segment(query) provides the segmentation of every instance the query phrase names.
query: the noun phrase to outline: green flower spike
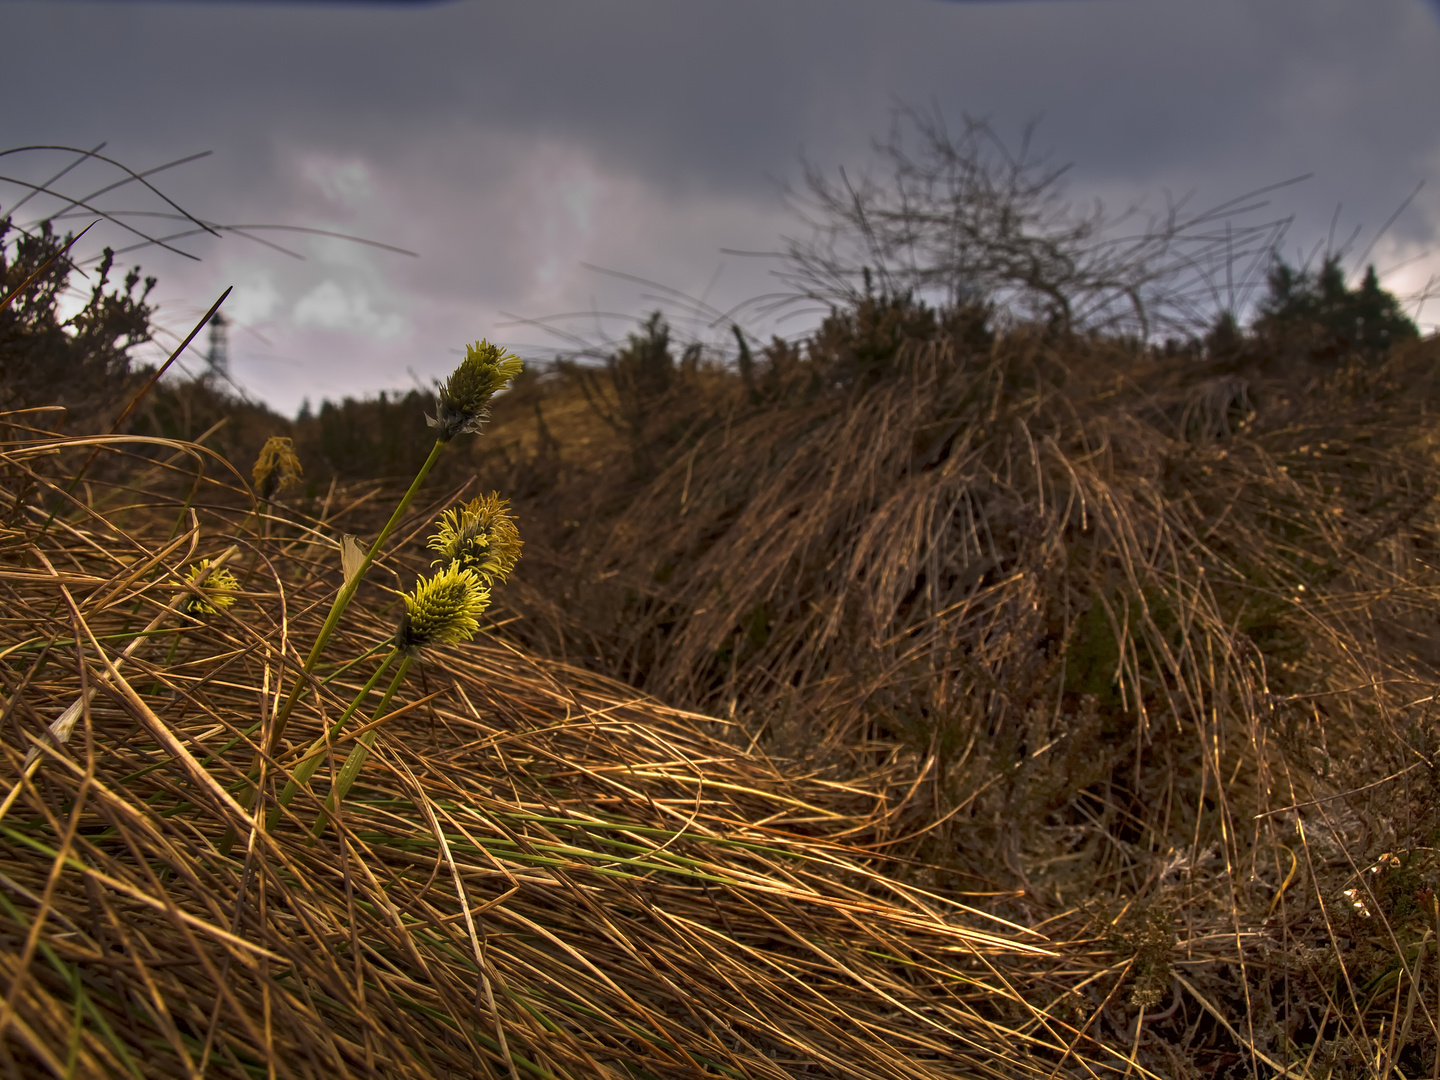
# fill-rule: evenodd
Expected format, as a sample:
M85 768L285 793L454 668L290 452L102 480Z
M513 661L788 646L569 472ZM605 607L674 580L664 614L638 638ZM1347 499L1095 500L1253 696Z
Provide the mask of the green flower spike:
M427 416L427 423L437 431L437 441L446 442L463 433L478 433L489 414L488 409L491 398L522 370L522 360L483 339L466 347L466 357L445 382L437 390L436 417Z
M216 614L218 610L231 607L235 601L234 593L239 589L239 582L229 570L221 568L209 573L202 584L197 587L203 596L197 596L187 591L179 609L185 614L195 618ZM210 559L206 558L190 566L187 572L186 581L195 583L210 565Z
M257 458L252 471L254 489L261 499L268 501L277 493L298 485L302 474L301 464L293 448L292 439L285 437L273 436L268 439Z
M490 593L475 571L453 563L432 577L418 582L413 592L404 596L405 612L395 639L397 648L409 655L423 648L466 642L479 630L479 617L489 605Z
M513 518L509 513L509 503L493 492L488 496L481 496L444 512L438 524L438 532L429 538L428 547L442 556L431 565L455 564L475 571L488 588L498 581L504 582L518 561L523 544Z

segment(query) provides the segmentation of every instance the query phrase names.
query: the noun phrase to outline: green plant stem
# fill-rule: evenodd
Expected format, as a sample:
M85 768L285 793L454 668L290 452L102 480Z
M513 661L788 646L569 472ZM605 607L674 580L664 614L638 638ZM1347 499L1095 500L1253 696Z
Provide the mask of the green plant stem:
M393 640L388 638L377 643L355 658L341 665L325 676L318 680L322 685L326 685L335 679L346 673L386 648L393 648Z
M309 684L304 677L312 671L341 616L353 598L363 577L386 541L408 509L424 480L438 459L447 443L437 439L429 455L355 573L342 586L303 666L302 671L276 718L267 743L267 751L272 753L283 735L290 714Z
M322 835L330 818L353 784L365 761L379 731L379 727L373 727L359 737L356 745L344 763L332 789L325 802L325 807L317 817L311 831L316 838ZM407 654L395 674L374 714L374 719L381 718L413 662L413 654Z
M178 650L182 635L180 630L172 630L173 637L163 665L162 670L168 671L171 667ZM151 683L147 692L151 697L160 693L160 683L157 679Z
M26 640L6 651L6 656L40 651L44 649L72 646L77 642L75 638L57 638L52 640L37 636ZM127 631L95 635L94 639L98 642L119 641L129 642L137 638L164 636L176 632L171 628L158 628L153 630Z
M399 650L392 650L343 713L324 735L314 742L294 770L292 778L288 781L278 798L278 807L272 811L267 824L267 830L273 830L278 822L282 807L288 806L301 785L307 782L323 763L325 750L362 704L381 677L399 655Z
M248 809L253 807L257 792L254 782L258 779L262 760L265 755L273 755L285 731L291 713L308 686L308 678L343 613L353 598L364 575L408 509L424 480L435 464L446 445L446 441L437 439L428 456L358 568L342 585L288 696L276 716L262 752L258 753L248 772L248 783L238 796L238 801ZM231 825L218 843L221 854L228 855L233 847L238 835Z

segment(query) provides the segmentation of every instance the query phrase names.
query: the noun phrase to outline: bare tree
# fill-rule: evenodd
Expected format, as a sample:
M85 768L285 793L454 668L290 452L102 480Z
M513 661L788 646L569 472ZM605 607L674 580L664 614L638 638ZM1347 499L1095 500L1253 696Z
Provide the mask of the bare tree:
M1082 212L1065 199L1063 183L1070 165L1056 166L1033 150L1035 121L1025 127L1013 152L987 122L966 116L960 133L951 133L938 111L898 108L889 137L875 146L887 176L854 180L842 168L835 179L807 161L801 193L787 193L812 235L805 239L786 238L778 277L788 288L763 300L768 311L808 300L828 305L853 303L876 286L890 296L909 292L947 304L985 301L1012 318L1043 321L1066 332L1100 330L1140 335L1191 334L1247 303L1292 220L1238 221L1269 205L1263 196L1307 177L1268 186L1201 212L1188 212L1185 199L1167 200L1165 213L1144 215L1136 207L1112 220L1098 201Z

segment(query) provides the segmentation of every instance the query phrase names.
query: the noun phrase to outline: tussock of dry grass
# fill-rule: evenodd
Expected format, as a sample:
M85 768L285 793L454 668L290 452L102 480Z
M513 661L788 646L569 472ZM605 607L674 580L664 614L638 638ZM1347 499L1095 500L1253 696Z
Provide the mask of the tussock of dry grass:
M237 476L200 448L156 440L109 440L72 496L63 493L98 442L43 434L44 414L11 415L0 455L0 640L6 788L19 782L0 827L1 1065L13 1075L195 1075L925 1077L1121 1076L1410 1077L1430 1075L1440 1049L1440 763L1433 698L1439 677L1434 341L1397 351L1387 362L1267 380L1098 343L1065 347L1016 333L975 354L932 342L862 394L822 393L754 407L718 389L648 447L585 445L586 472L518 499L527 556L499 599L523 618L425 663L397 702L339 825L316 844L304 838L354 730L270 834L256 829L300 752L366 680L368 652L387 640L430 522L458 493L426 492L328 652L319 705L301 705L253 815L232 799L339 580L336 534L364 530L382 491L365 484L256 520ZM124 650L176 595L186 565L231 547L244 593L232 609ZM533 478L566 464L568 426L509 464ZM95 692L64 748L41 732L91 687ZM246 841L224 857L217 842L232 825Z
M883 874L846 838L870 836L888 813L882 767L846 783L785 771L713 734L716 723L657 703L608 680L492 641L435 655L388 716L374 755L332 829L317 843L305 836L332 774L324 767L271 834L258 829L295 757L364 682L365 665L320 667L321 699L293 714L286 752L267 762L262 805L248 814L233 797L338 582L337 513L316 521L272 510L258 525L232 472L199 448L153 440L67 440L35 430L39 416L9 414L0 460L4 790L19 785L0 826L0 1069L13 1076L197 1076L834 1077L1047 1076L1122 1071L1125 1053L1099 1046L1076 986L1107 968L1084 944L1056 947L1044 934L977 911L977 898L925 890ZM122 658L127 645L178 593L186 565L230 547L243 591L233 607L191 625L176 615ZM395 619L394 576L375 572L326 656L354 659L388 639ZM45 728L74 701L86 702L70 741L57 747ZM102 456L71 496L64 489L93 446ZM230 826L245 840L226 858L217 843ZM420 531L434 515L430 506L396 535ZM33 745L41 759L27 779L23 758ZM383 567L407 584L412 571L394 561Z
M750 744L861 786L888 780L887 809L848 838L878 855L931 865L909 880L996 893L989 910L1055 935L1093 933L1128 964L1088 987L1110 1001L1089 1030L1161 1075L1430 1075L1437 1057L1440 809L1433 696L1440 674L1440 467L1431 418L1440 399L1434 340L1398 349L1389 359L1268 376L1101 341L1064 344L1017 331L978 352L942 338L908 347L895 375L853 394L796 395L771 407L697 409L653 481L585 479L599 518L531 540L533 557L502 601L527 617L508 629L540 651L583 659L680 706L734 719ZM656 422L676 429L683 390Z

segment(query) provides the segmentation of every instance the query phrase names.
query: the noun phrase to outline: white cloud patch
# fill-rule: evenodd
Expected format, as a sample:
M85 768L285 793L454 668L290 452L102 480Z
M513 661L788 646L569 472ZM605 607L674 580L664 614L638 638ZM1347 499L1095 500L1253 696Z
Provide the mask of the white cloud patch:
M251 326L269 321L280 307L282 296L269 274L261 272L242 280L235 285L234 291L226 301L225 310L230 319L242 326Z
M377 310L373 300L363 288L346 289L333 279L327 279L296 302L292 314L292 321L298 326L341 331L381 338L396 338L407 330L406 320L396 312L383 313Z
M1398 297L1407 315L1416 321L1423 334L1440 328L1440 267L1435 259L1437 244L1423 244L1417 241L1387 236L1377 241L1365 262L1375 265L1382 287ZM1354 267L1351 276L1355 285L1363 271L1363 267Z
M357 159L338 159L308 154L300 163L302 178L328 201L338 207L353 211L362 207L374 196L374 186L369 166Z
M613 187L613 179L602 174L589 154L580 148L543 141L529 143L517 140L510 144L511 169L502 181L501 219L507 218L515 231L517 269L523 266L527 279L547 290L581 258L594 237L597 207L605 205Z

